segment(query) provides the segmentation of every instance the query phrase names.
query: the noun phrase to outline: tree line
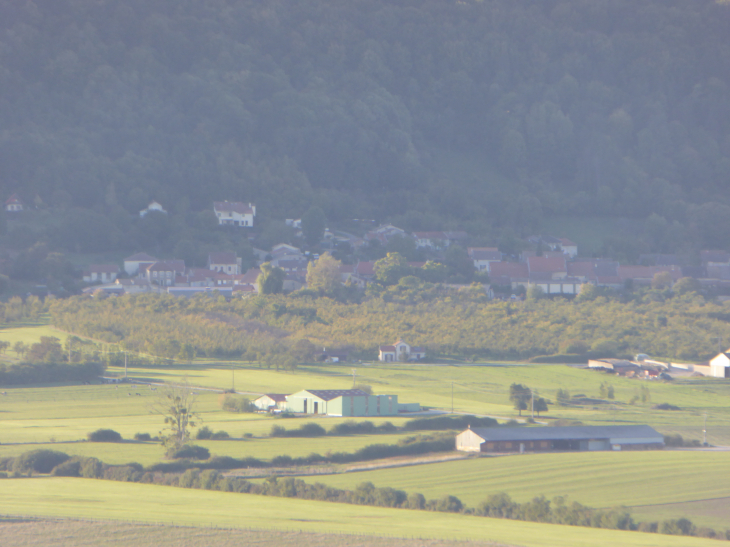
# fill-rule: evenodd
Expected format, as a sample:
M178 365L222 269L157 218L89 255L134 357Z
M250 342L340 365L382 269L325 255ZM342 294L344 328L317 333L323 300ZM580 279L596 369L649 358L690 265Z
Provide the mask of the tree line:
M49 473L55 476L79 477L151 484L279 497L294 498L371 506L445 512L515 520L620 530L634 530L666 534L730 539L730 530L720 532L708 527L697 527L687 518L669 519L660 522L635 522L628 508L596 509L576 502L568 503L567 498L558 496L551 501L539 495L524 503L515 502L504 492L491 495L476 508L469 508L456 496L450 495L428 500L421 493L410 493L389 487L376 487L370 482L359 483L354 490L337 489L320 483L310 484L301 479L271 477L259 484L244 479L225 476L212 469L189 468L183 474L147 471L140 464L108 465L93 457L76 456L71 457L61 452L42 449L24 453L17 457L0 460L0 469L6 469L16 476L37 473Z
M595 295L590 299L542 299L519 302L489 301L481 289L445 292L425 284L412 284L407 280L391 287L370 290L359 304L311 295L266 295L229 301L204 297L185 299L164 295L127 296L106 300L75 297L50 302L51 319L58 328L104 341L108 345L165 359L193 359L197 356L251 361L270 368L291 368L317 359L317 347L347 348L355 358L377 359L377 346L402 337L412 344L426 346L430 359L448 355L466 359L518 360L557 354L574 359L623 356L639 353L675 360L705 360L715 354L718 339L730 339L730 317L722 305L704 299L696 293L669 296L666 290L635 291L624 298Z
M9 129L0 135L0 193L4 198L17 191L27 206L41 212L32 222L9 221L7 245L27 253L14 275L38 275L41 262L48 276L62 276L69 264L46 251L91 252L137 248L169 252L196 264L210 247L221 243L251 251L242 237L214 229L211 201L225 199L257 202L262 240L275 242L285 232L283 218L299 218L315 204L334 222L357 218L389 219L409 230L461 228L490 240L538 231L542 218L558 215L614 215L645 221L643 242L657 250L726 246L730 226L729 201L723 190L729 175L730 84L722 68L729 64L727 2L707 0L686 4L656 0L607 0L598 5L587 0L526 4L507 0L394 2L383 0L349 2L335 7L325 0L259 3L185 0L181 2L59 0L53 4L0 5L0 62L3 67L0 124ZM153 198L163 204L169 214L138 215ZM608 242L617 254L635 250L627 236ZM36 242L49 247L36 263L32 250ZM466 174L450 167L454 162L469 168Z

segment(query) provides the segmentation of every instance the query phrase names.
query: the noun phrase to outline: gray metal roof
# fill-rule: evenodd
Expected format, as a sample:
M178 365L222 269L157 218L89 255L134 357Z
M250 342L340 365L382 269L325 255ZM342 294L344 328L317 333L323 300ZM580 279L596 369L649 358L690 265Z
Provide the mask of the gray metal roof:
M628 426L577 426L555 427L511 427L473 428L472 431L480 437L489 442L508 441L570 440L593 440L615 438L656 438L658 442L663 440L663 436L651 427L647 425L632 425Z
M304 390L309 393L323 400L327 401L343 396L367 396L368 394L362 390L356 389L351 389L347 390Z

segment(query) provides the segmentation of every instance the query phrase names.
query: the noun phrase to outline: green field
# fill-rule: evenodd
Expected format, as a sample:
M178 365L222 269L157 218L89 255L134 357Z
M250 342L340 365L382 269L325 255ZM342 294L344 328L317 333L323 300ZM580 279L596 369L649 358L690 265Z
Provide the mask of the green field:
M12 479L1 482L0 513L62 517L91 518L202 526L211 526L375 535L402 537L440 538L455 540L493 541L509 545L526 545L534 547L613 547L617 545L644 547L700 546L715 544L713 540L542 524L400 509L390 509L332 503L175 488L160 486L81 479L40 478L36 479Z
M249 545L275 545L279 547L313 547L325 544L334 547L506 547L489 542L461 542L436 539L432 540L391 538L363 535L328 534L296 531L252 530L242 530L238 529L144 524L134 523L80 521L67 519L57 520L42 519L7 520L0 518L0 536L4 547L45 547L49 545L56 547L97 547L100 538L104 538L104 547L179 547L183 545L187 547L239 547Z
M664 383L619 378L563 365L527 365L499 363L453 366L357 364L353 365L302 365L296 371L278 372L246 363L199 363L158 368L129 367L130 383L117 385L70 385L3 387L0 402L0 457L14 456L35 448L52 448L73 455L94 456L110 464L137 462L149 465L163 460L164 449L157 443L139 443L131 440L136 432L158 435L163 421L148 408L158 392L141 382L189 382L197 387L201 425L228 432L232 439L224 441L199 441L215 455L269 459L278 455L305 456L311 453L351 452L372 443L394 443L408 433L294 439L267 437L273 424L296 429L304 419L277 419L267 415L222 412L217 390L229 389L234 382L237 391L251 393L291 393L304 389L344 389L352 386L352 369L356 368L357 382L370 385L376 393L398 394L400 402L418 402L425 406L461 412L509 418L517 417L507 398L510 383L524 383L551 400L558 388L596 398L602 381L614 386L616 400L579 407L550 406L549 412L538 419L544 423L561 418L592 424L648 423L662 433L681 433L685 438L700 439L706 411L709 443L730 446L730 381L698 378ZM730 462L730 452L668 451L654 452L537 454L481 458L318 477L304 480L348 488L364 481L423 494L430 499L452 494L473 508L490 494L505 491L521 502L536 495L563 496L593 507L608 507L621 504L633 507L636 520L661 520L686 516L698 524L724 530L730 520L730 481L725 470ZM431 525L464 517L337 505L324 511L323 530L330 532L366 533L368 527L352 516L380 510L393 535L412 535L411 522L423 518ZM104 482L92 487L120 493L112 505L70 501L66 515L135 520L140 511L134 503L124 510L126 489L142 488L146 497L161 487L144 485L122 486ZM55 515L50 492L59 484L88 484L58 479L3 480L3 492L11 485L32 485L18 502L16 513ZM496 535L482 533L485 520L475 519L481 535L469 532L471 524L463 525L465 538L538 545L545 533L509 536L499 530L532 530L535 524L486 521ZM31 341L46 335L64 336L45 326L0 330L0 339ZM140 518L149 521L177 522L189 507L170 501ZM573 538L596 537L596 545L610 544L603 531L570 529L566 537L562 527L548 527L560 530L560 544L592 545ZM85 442L86 434L102 427L120 432L126 441L118 444ZM235 497L237 505L273 503L297 514L301 501L242 497ZM272 521L259 516L238 526L285 528L295 520ZM667 537L625 534L620 537L640 537L638 545L669 545ZM228 494L185 490L180 496L229 500ZM628 404L642 386L649 386L651 402ZM329 429L344 418L307 418ZM678 411L653 411L651 405L667 402L681 407ZM407 417L371 419L403 425ZM225 511L215 522L221 526L232 525ZM444 531L422 532L430 537L450 537ZM122 375L123 369L111 368L107 374ZM302 523L320 521L309 516Z
M602 404L572 408L550 405L550 411L541 418L545 423L558 418L572 419L598 425L630 423L650 424L664 434L678 433L687 438L700 440L703 423L703 413L707 412L708 443L719 445L730 445L730 407L727 403L730 392L730 380L698 378L668 382L653 382L617 377L563 365L496 364L449 366L361 364L353 367L333 365L303 366L292 372L280 372L241 365L233 371L236 389L251 392L291 393L303 389L344 389L352 386L352 368L356 368L358 382L371 385L376 393L398 394L400 402L418 402L425 406L451 410L453 381L453 407L455 411L509 418L518 417L508 400L509 385L514 382L524 384L538 391L539 395L553 401L557 388L568 389L570 393L598 397L601 382L607 382L615 388L615 400ZM232 376L230 365L210 365L177 366L166 369L130 369L129 375L162 381L178 381L187 377L191 383L222 389L231 388ZM649 387L651 402L628 404L643 385ZM658 403L669 403L681 407L680 411L655 411L650 407Z
M372 482L376 487L388 486L411 492L420 492L430 499L437 499L445 495L455 495L469 506L475 507L492 493L507 492L518 502L525 502L540 494L547 497L564 496L589 506L607 508L618 506L658 506L662 504L676 504L727 497L730 493L730 476L727 472L730 462L730 452L682 451L667 450L659 452L608 452L533 454L487 457L393 469L384 469L316 477L318 481L334 487L349 489L364 481ZM694 511L691 520L698 524L724 529L730 521L730 512L727 506L717 515ZM641 518L649 521L684 516L672 507L655 507L640 510Z

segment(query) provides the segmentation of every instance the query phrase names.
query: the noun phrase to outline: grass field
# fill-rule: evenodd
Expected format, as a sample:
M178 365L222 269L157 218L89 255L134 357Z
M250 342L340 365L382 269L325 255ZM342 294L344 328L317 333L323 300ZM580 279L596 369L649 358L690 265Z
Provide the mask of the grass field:
M4 547L45 547L49 545L56 547L95 547L99 545L99 538L103 538L104 547L179 547L183 545L187 547L237 547L249 545L275 545L279 547L312 547L326 544L332 547L497 547L493 542L460 542L437 539L404 539L357 535L329 534L264 530L219 529L122 523L67 520L51 520L3 521L0 517L0 535Z
M726 497L730 492L730 476L727 472L730 462L730 452L680 451L667 451L657 452L609 452L534 454L502 456L429 464L421 466L358 472L317 477L317 481L332 486L349 489L364 481L372 482L376 487L388 486L411 492L420 492L430 499L437 499L445 495L454 495L473 508L492 494L505 491L518 502L525 502L541 494L550 499L556 496L569 496L569 500L595 507L632 506L657 506L641 508L642 519L661 520L680 513L677 507L661 507L660 504L677 504ZM730 528L730 506L725 505L723 510L715 514L692 511L693 522L719 528Z
M653 382L617 377L563 365L536 365L502 364L463 366L393 365L365 364L355 366L358 382L371 385L376 393L398 394L400 402L418 402L426 406L451 410L453 381L453 407L455 411L504 417L518 417L507 398L510 383L521 383L535 389L541 395L553 401L557 388L568 389L570 393L598 397L601 382L607 382L615 388L615 399L606 404L573 408L550 405L550 411L541 418L547 422L559 418L574 419L590 424L639 423L652 425L664 434L679 433L688 438L700 440L703 423L703 413L707 412L708 443L720 445L730 445L730 407L726 402L730 394L730 380L696 378L669 382ZM166 369L130 369L129 375L162 381L177 381L185 377L192 383L222 389L230 388L234 375L236 390L260 393L271 392L290 393L303 389L344 389L352 386L352 367L335 365L303 366L291 373L241 366L232 373L230 365L207 365L177 366ZM632 405L628 403L644 385L649 387L651 401ZM650 409L653 404L666 402L678 406L680 411L658 411Z
M172 524L287 530L301 530L306 532L363 534L399 537L459 540L494 541L502 544L541 547L613 547L617 545L643 547L702 546L715 544L714 540L541 524L440 513L383 508L195 490L140 484L65 478L35 478L3 480L0 513L61 517L92 518Z
M429 499L453 494L473 508L491 493L505 491L521 502L537 495L568 495L570 499L598 508L622 504L634 507L637 520L657 520L687 516L697 524L724 530L730 520L730 479L726 478L730 452L647 452L544 454L486 458L311 478L338 487L351 487L363 481L425 494ZM709 443L730 446L730 381L698 378L664 383L619 378L563 365L494 364L445 366L356 364L357 382L371 385L375 393L397 394L400 401L463 412L509 418L518 416L507 400L510 383L523 383L551 400L558 388L597 398L601 381L614 386L616 400L583 407L551 407L539 421L548 422L560 418L579 420L588 424L648 423L662 433L679 433L689 439L700 439L706 411ZM203 388L228 389L234 382L237 391L253 393L291 393L304 389L344 389L352 386L352 365L304 365L291 373L264 369L245 363L198 362L155 369L130 367L128 373L136 384L3 387L0 402L0 457L13 456L34 448L52 448L74 455L95 456L112 465L134 461L148 465L164 459L160 444L128 442L117 444L81 442L89 432L101 428L114 428L130 441L136 432L158 434L163 421L148 410L156 392L140 381L187 381ZM273 424L295 429L305 421L277 419L264 415L226 413L219 408L219 393L198 389L198 409L204 426L228 432L233 439L225 441L199 441L214 454L268 459L278 455L302 456L338 451L351 452L372 443L393 443L406 434L289 439L267 437ZM20 484L33 487L17 499L19 510L0 509L4 512L136 520L140 510L132 501L125 510L125 493L118 488L163 488L145 485L89 487L115 490L114 504L90 504L82 494L78 503L72 493L45 494L63 483L60 478L2 481L3 495L7 487ZM339 506L335 509L321 509L327 518L321 521L328 532L372 533L372 522L387 522L396 535L415 535L409 521L421 522L422 513L387 510L369 524L353 515L381 509ZM484 535L482 519L482 527L465 524L463 539L497 540L506 543L540 545L545 532L510 537L505 530L532 530L532 523L502 523L488 526L498 535ZM45 325L0 330L0 340L31 342L47 335L64 336ZM170 500L144 518L148 521L179 522L188 507ZM561 545L610 545L599 530L570 531ZM311 515L300 520L271 521L262 516L237 526L285 528L291 523L318 523ZM235 501L244 508L269 502L290 508L293 516L303 509L292 500L271 500ZM649 387L652 401L633 405L627 403L643 385ZM217 503L232 499L221 493L177 491L179 496L219 496ZM71 497L66 514L48 501L63 494ZM438 523L458 516L428 514L426 530ZM329 429L344 418L307 418ZM655 411L650 405L667 402L681 407L680 411ZM644 539L635 545L670 545L668 538ZM224 512L215 525L232 526L233 513ZM371 419L377 423L388 421L401 426L408 417ZM442 531L424 532L427 537L452 537ZM596 537L596 543L581 543L580 537ZM147 496L177 496L144 490ZM111 374L122 374L122 369L109 369ZM242 440L244 432L254 437Z
M148 386L106 385L73 386L6 388L0 402L0 457L17 455L28 450L39 448L50 448L74 455L95 456L110 464L118 464L133 461L146 465L160 461L165 453L158 443L140 443L132 441L134 434L139 432L157 435L162 425L162 417L150 413L149 406L156 395ZM233 438L219 441L196 441L217 455L266 459L285 454L295 457L305 456L313 452L324 454L330 451L352 452L369 444L380 443L395 443L399 439L413 434L361 435L296 439L267 437L273 424L295 429L304 421L278 419L262 414L239 414L221 411L218 402L219 394L200 390L198 401L198 408L203 424L216 431L224 430ZM101 428L111 428L119 432L127 442L121 443L98 443L78 442L85 440L88 433ZM328 429L346 419L340 418L318 417L306 421L316 421ZM243 439L244 433L251 433L253 438ZM381 418L373 421L379 423L388 420ZM393 422L402 423L403 419L395 418Z

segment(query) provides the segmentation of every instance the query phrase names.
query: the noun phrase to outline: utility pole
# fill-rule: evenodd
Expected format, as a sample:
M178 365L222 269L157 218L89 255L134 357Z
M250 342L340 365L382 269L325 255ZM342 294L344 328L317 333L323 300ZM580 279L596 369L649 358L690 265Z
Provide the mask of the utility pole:
M534 390L531 389L531 418L534 422Z
M352 370L353 378L353 389L355 389L356 385L356 368L354 368L350 370Z

